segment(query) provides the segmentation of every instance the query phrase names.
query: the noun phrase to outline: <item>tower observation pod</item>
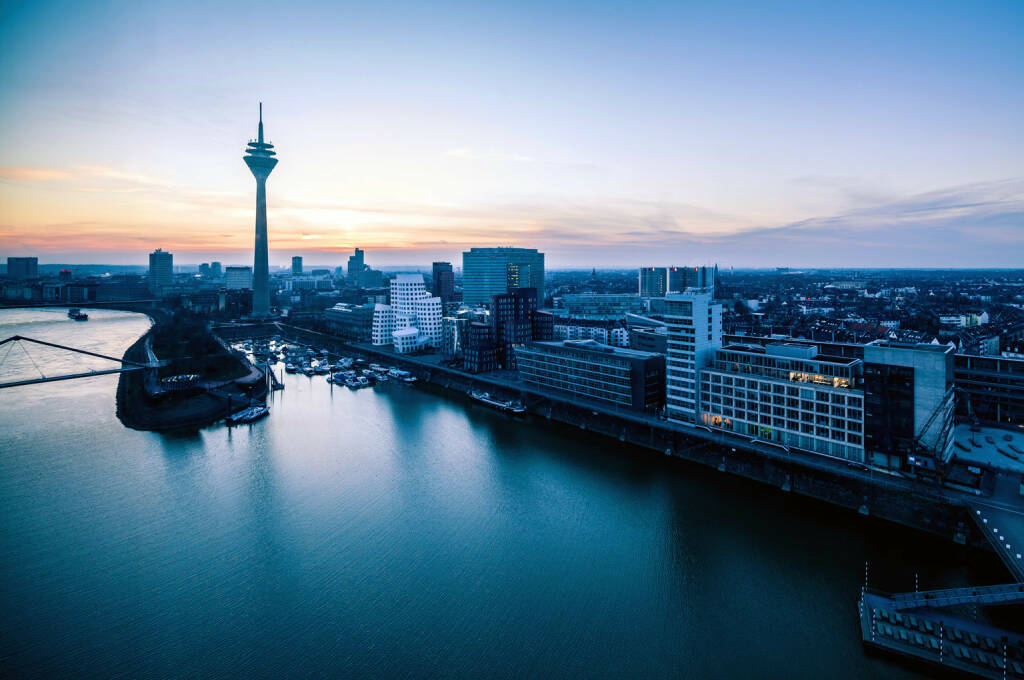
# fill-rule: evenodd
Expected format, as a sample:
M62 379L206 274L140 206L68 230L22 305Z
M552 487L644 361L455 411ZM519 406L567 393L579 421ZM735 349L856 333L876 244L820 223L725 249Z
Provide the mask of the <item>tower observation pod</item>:
M270 315L268 244L266 207L266 181L278 162L273 144L265 141L262 118L262 103L260 103L260 113L257 139L249 141L244 154L244 160L257 182L253 284L253 299L252 316L257 317L266 317Z

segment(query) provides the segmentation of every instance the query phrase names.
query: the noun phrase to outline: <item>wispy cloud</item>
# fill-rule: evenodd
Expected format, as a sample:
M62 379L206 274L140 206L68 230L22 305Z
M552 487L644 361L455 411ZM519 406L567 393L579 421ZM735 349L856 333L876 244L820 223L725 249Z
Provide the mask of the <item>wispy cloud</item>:
M0 169L0 179L35 182L45 182L62 179L66 179L72 176L70 172L63 170L48 168L6 167Z

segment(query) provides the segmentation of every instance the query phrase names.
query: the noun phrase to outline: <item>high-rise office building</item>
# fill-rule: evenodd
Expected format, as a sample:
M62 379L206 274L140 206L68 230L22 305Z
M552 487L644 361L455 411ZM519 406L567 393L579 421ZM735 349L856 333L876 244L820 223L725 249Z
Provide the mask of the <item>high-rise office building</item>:
M354 254L348 258L347 274L347 278L353 282L358 284L359 278L365 269L364 252L361 248L355 248Z
M666 370L667 400L668 417L671 421L695 424L699 407L698 373L713 360L714 351L722 346L722 305L712 303L711 292L692 291L684 293L665 296L665 321L668 330Z
M225 288L232 290L251 289L253 286L253 268L246 266L228 266L225 270Z
M172 285L173 281L173 254L159 249L149 254L148 286L151 293L158 294L166 287Z
M544 254L535 249L499 247L501 248L475 248L463 253L463 302L470 306L488 304L492 296L508 292L510 287L529 287L537 289L539 299L543 299L544 281Z
M700 266L698 267L643 267L639 269L639 295L643 297L662 297L667 294L680 293L690 290L699 289L712 289L715 284L715 267Z
M701 266L697 267L667 267L667 293L680 293L690 289L712 289L715 284L714 267Z
M642 297L663 297L667 292L667 269L663 267L641 267L639 270L639 295Z
M291 270L293 276L301 276L303 273L303 260L302 256L293 256L291 259Z
M7 257L7 277L15 279L29 279L38 277L38 257Z
M245 151L244 160L257 181L257 191L253 277L253 301L252 314L255 318L268 316L270 312L268 247L268 238L266 208L266 181L278 162L273 144L264 141L264 133L262 119L262 103L260 103L260 114L257 139L249 142Z
M441 298L442 302L446 303L452 300L454 296L454 274L452 265L448 262L434 262L432 266L432 294L437 297Z
M210 263L210 275L212 278L219 279L223 275L222 266L221 262L215 261Z

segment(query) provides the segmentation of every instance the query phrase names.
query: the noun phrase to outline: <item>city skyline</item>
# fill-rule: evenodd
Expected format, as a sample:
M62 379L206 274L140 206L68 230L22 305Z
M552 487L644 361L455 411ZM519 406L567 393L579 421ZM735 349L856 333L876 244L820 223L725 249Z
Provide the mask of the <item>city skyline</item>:
M7 9L0 26L5 59L0 62L0 256L38 254L45 263L143 263L146 254L159 246L188 262L246 262L251 246L251 177L237 162L237 141L250 133L254 102L267 101L275 142L288 150L288 168L277 173L269 214L272 265L286 265L295 254L316 263L342 262L357 246L371 252L379 266L454 261L468 248L508 245L542 250L553 268L716 261L735 267L942 267L1015 266L1024 258L1024 134L1015 119L1024 104L1023 50L1017 38L1024 13L1020 5L865 5L843 8L750 6L731 9L594 6L405 9L400 20L383 8L337 8L312 2L295 11L266 6L239 15L226 10L124 5L101 9L32 3ZM268 42L255 54L234 43L239 34Z

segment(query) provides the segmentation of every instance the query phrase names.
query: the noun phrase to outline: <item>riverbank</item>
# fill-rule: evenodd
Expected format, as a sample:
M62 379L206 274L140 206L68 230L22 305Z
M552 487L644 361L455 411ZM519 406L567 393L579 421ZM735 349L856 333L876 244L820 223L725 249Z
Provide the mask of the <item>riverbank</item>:
M653 451L773 486L782 490L906 526L987 551L992 548L972 520L968 504L977 496L896 475L858 468L821 456L790 451L718 432L673 424L650 415L607 407L533 389L507 375L471 374L441 365L437 355L413 356L396 354L390 348L349 341L288 324L278 323L223 327L218 331L228 338L278 334L292 340L395 365L416 375L425 388L458 395L473 404L467 394L472 389L487 391L503 398L520 398L533 422L588 431Z

